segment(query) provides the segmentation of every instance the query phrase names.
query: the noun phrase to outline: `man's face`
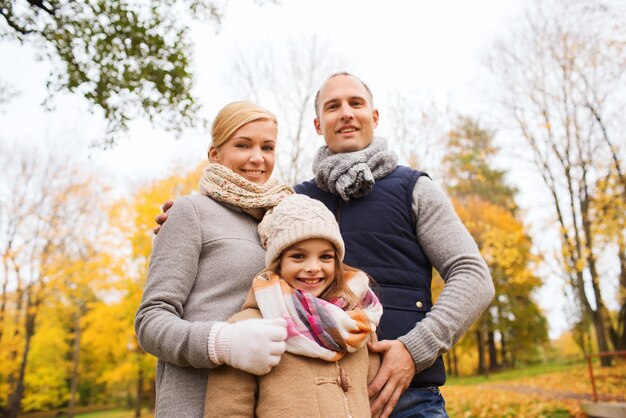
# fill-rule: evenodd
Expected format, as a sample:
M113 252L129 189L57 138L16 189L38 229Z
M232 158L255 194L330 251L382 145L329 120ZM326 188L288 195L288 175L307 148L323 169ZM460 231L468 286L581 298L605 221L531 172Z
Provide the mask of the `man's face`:
M372 108L371 98L367 90L359 80L351 76L339 75L330 79L322 86L319 96L319 107L318 111L319 117L314 120L316 130L319 135L323 135L327 146L333 153L351 152L363 149L372 142L375 129L378 123L378 110Z

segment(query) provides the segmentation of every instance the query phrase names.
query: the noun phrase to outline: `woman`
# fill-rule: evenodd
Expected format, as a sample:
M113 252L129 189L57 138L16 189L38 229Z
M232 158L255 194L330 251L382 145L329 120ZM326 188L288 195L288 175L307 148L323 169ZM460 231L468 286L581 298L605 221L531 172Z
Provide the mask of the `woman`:
M212 143L208 154L210 163L201 182L201 194L179 198L168 212L168 222L162 228L154 242L146 286L135 320L135 329L140 344L145 351L158 357L156 384L157 398L155 416L201 417L203 413L208 370L224 363L256 375L268 373L278 362L285 349L286 323L283 319L254 319L233 324L224 322L241 308L252 277L264 267L264 251L257 235L257 226L264 213L293 191L290 186L270 178L274 167L277 121L272 113L249 102L235 102L226 106L218 113L212 127Z

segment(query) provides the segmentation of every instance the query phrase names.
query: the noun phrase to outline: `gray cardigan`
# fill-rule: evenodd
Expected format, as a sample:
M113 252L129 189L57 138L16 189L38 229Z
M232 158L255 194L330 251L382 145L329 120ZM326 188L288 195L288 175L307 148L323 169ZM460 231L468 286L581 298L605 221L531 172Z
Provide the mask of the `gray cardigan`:
M168 218L154 241L148 276L141 303L135 318L135 330L141 347L158 358L156 381L156 417L203 417L208 369L214 367L208 356L208 335L214 321L225 321L240 310L253 277L264 268L264 250L261 246L257 232L257 221L237 208L221 204L203 195L181 197L168 212Z

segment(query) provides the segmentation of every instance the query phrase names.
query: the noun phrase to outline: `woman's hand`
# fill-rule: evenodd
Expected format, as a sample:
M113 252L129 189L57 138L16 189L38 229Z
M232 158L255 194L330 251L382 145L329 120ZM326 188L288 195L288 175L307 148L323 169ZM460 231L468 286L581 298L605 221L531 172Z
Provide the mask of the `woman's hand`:
M231 324L224 324L215 336L215 352L218 362L228 364L235 368L257 375L261 375L269 373L273 367L279 363L280 359L286 348L287 324L285 320L281 318L274 319L251 319Z

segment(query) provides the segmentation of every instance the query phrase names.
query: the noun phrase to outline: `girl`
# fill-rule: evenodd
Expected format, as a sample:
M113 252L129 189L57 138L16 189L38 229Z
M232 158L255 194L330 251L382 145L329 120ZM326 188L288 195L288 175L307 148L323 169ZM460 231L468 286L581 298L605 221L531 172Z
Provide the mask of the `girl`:
M262 243L267 249L265 258L266 269L256 277L241 312L231 318L230 322L260 318L284 318L288 325L287 349L278 365L267 375L257 376L229 367L222 367L210 373L205 404L205 417L364 417L370 417L370 410L367 387L379 367L378 355L369 355L365 345L372 338L382 313L382 306L369 287L368 275L342 264L345 250L338 226L331 212L320 202L302 195L293 195L283 199L259 224L259 233Z

